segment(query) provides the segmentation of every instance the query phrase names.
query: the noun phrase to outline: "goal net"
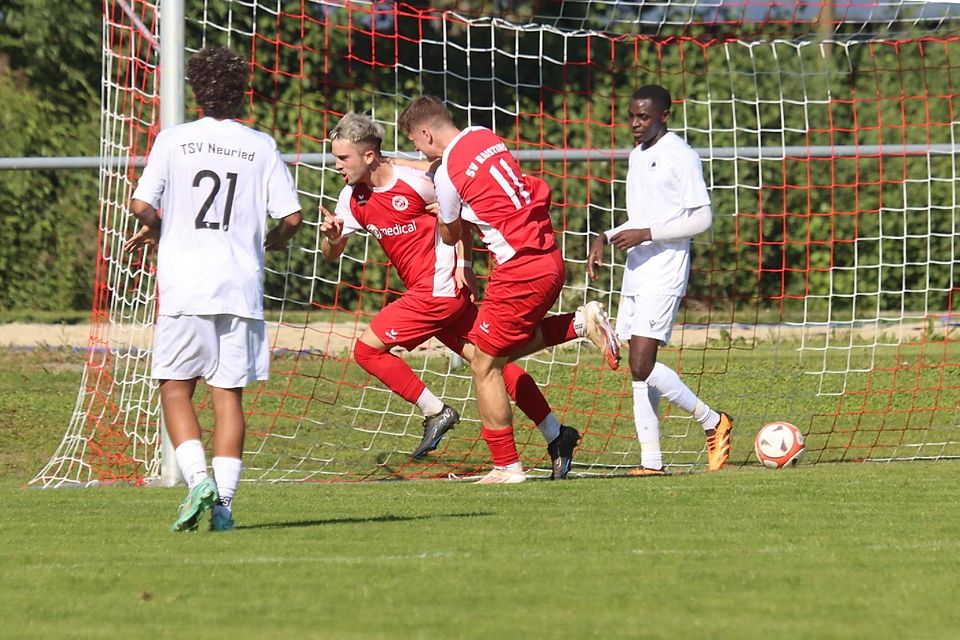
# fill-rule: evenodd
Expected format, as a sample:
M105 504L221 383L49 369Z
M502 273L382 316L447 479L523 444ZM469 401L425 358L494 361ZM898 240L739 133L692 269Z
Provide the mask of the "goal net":
M229 45L248 59L253 73L243 121L275 137L295 175L307 222L286 254L269 256L266 284L272 363L270 380L246 389L245 479L274 481L396 479L469 477L489 468L468 370L433 342L405 356L435 394L462 413L463 420L425 460L410 461L422 433L420 412L364 373L351 359L352 345L373 315L403 289L373 237L354 237L339 263L325 264L319 251L317 205L333 206L342 184L334 169L326 135L348 109L369 114L387 128L386 152L409 155L414 148L394 127L399 111L420 92L442 96L458 124L491 126L519 156L524 171L546 178L555 192L552 216L569 272L556 312L566 312L596 298L615 316L624 256L611 253L598 281L587 279L584 259L591 238L624 220L626 157L633 144L625 114L632 89L647 82L665 85L675 97L669 125L700 152L715 211L712 231L694 240L691 282L670 343L659 354L709 404L736 417L732 464L753 464L753 434L766 422L786 419L807 434L806 462L936 459L960 457L960 350L957 345L958 230L957 97L960 89L960 20L956 5L914 2L784 2L723 0L514 2L509 0L414 1L186 1L185 54L208 45ZM56 453L32 482L46 486L100 482L150 483L160 475L161 425L158 386L149 376L155 307L153 255L121 251L136 226L126 207L159 124L160 3L141 0L104 0L102 128L96 292L88 354L72 420ZM571 343L523 360L563 423L577 427L584 436L572 475L616 475L639 463L628 366L610 372L590 344ZM664 460L674 470L701 469L706 460L701 426L664 402L661 407ZM550 462L538 429L517 411L514 424L522 462L536 474L547 475ZM208 437L213 419L209 394L201 383L195 403ZM488 272L485 253L474 256L481 277ZM187 120L196 113L187 89Z

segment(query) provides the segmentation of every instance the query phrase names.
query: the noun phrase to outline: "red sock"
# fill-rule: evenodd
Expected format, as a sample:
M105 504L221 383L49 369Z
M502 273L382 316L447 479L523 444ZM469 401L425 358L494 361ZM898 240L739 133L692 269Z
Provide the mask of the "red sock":
M492 455L494 466L503 467L519 461L519 455L516 448L514 437L513 428L509 427L502 429L493 430L485 427L481 427L481 434L487 445Z
M380 351L358 340L354 348L354 359L363 369L374 376L390 389L410 403L415 404L425 388L425 384L416 375L406 362L402 359L388 351Z
M574 328L575 313L567 313L546 317L539 324L546 346L552 346L565 343L578 337Z
M503 370L503 374L506 390L517 406L535 425L539 425L551 412L551 408L534 380L525 370L513 363L508 363Z

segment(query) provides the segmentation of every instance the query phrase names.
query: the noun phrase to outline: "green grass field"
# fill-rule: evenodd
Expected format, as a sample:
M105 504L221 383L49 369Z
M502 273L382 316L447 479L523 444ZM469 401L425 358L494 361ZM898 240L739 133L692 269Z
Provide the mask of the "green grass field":
M340 484L243 484L236 503L237 530L227 534L173 534L168 530L184 490L115 487L53 490L25 489L25 484L56 447L73 408L82 359L77 353L0 350L0 574L0 636L7 638L158 638L187 636L233 638L948 638L960 627L960 513L955 487L960 483L960 463L820 464L779 471L735 467L718 474L693 473L657 478L603 478L482 487L456 482L395 482Z

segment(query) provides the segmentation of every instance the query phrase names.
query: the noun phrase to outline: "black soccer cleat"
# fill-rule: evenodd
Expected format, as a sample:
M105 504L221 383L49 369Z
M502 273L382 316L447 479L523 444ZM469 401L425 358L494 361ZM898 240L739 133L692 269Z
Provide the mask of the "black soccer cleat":
M579 432L574 428L567 426L561 426L559 435L553 441L549 443L547 449L552 461L552 467L551 480L561 480L565 479L569 472L572 464L573 454L581 439Z
M445 433L454 427L460 420L460 416L458 412L448 405L444 405L442 410L438 413L431 416L426 417L423 422L424 432L423 438L417 448L412 452L411 457L416 459L421 457L430 451L435 450Z

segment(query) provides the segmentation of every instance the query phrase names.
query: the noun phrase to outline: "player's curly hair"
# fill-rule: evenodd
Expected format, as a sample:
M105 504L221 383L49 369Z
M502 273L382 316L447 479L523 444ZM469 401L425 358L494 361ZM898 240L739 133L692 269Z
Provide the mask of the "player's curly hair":
M187 63L187 76L197 103L205 116L219 119L232 118L237 115L249 84L250 69L248 63L239 55L227 47L207 47L192 55Z
M397 125L400 130L408 134L419 124L454 124L451 115L445 104L436 96L425 95L417 98L402 111L397 120Z
M341 140L349 142L361 147L372 149L379 153L385 133L385 128L367 116L348 111L340 120L330 133L329 137L331 141Z
M655 85L651 84L642 86L634 91L631 97L631 101L644 100L649 99L653 105L657 107L662 112L669 112L672 102L671 95L667 89L659 85Z

